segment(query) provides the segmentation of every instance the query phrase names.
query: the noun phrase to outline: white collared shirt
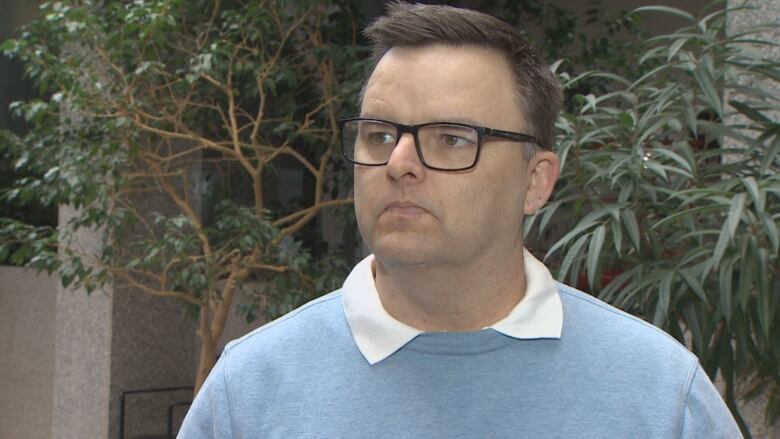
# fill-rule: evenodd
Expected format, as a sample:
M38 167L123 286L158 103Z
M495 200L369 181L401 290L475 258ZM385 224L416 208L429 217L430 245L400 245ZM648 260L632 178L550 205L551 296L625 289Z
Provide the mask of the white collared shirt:
M370 255L355 266L345 281L342 290L342 301L345 315L353 337L360 351L369 363L373 365L385 359L408 343L423 331L399 321L385 311L376 288L372 267L375 256ZM488 327L510 337L521 339L550 338L560 339L563 322L563 313L562 304L553 279L547 267L524 249L524 265L526 280L526 289L524 298L501 320Z

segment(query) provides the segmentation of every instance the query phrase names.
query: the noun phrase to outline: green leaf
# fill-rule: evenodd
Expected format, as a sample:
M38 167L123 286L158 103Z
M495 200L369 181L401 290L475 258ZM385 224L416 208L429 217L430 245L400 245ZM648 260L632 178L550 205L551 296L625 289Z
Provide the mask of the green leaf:
M780 135L776 135L773 141L766 150L766 153L762 161L761 166L761 173L767 173L780 155Z
M587 234L579 237L579 238L569 250L564 258L558 273L557 279L560 281L564 281L565 277L569 270L574 260L578 257L589 236Z
M553 245L548 251L544 259L546 259L556 251L565 245L576 236L594 226L599 219L609 214L610 214L611 208L602 208L588 214L580 220L576 226L562 238Z
M722 258L729 242L728 222L724 222L722 227L715 247L713 253L712 259L712 263L713 267L717 267L719 265Z
M534 224L536 219L539 215L539 214L538 210L537 212L531 215L527 215L524 219L523 234L524 237L528 237L529 234Z
M691 132L694 138L698 136L698 120L697 109L693 102L693 98L691 95L694 93L684 93L683 96L683 110L684 112L683 117L685 118L688 128Z
M671 61L672 59L680 49L688 40L687 38L680 38L670 45L667 54L667 62Z
M543 214L541 219L539 223L539 232L540 234L546 229L547 225L557 209L561 205L562 201L561 200L557 200L545 206Z
M675 270L671 270L662 280L659 284L658 288L659 296L656 303L656 307L653 322L654 326L663 327L663 322L667 319L671 298L671 290L672 282L676 274Z
M685 281L691 288L697 296L701 299L703 303L708 304L708 300L701 283L695 276L691 274L689 270L681 270L678 272Z
M754 108L744 103L735 100L731 100L727 102L737 110L752 120L757 122L766 123L772 123L772 121L763 114Z
M630 239L635 249L639 252L640 246L640 237L639 226L637 221L636 216L632 209L626 209L621 212L621 217L623 224L626 228Z
M621 203L626 203L631 196L634 188L634 184L624 184L620 189L620 191L618 197L618 202Z
M769 273L767 249L759 249L758 254L758 270L759 288L758 292L759 312L759 324L763 335L768 339L772 339L771 329L774 323L772 317L775 313L776 309L772 304L773 294L768 286L769 282L767 274Z
M667 149L660 148L653 151L655 154L659 154L667 157L674 161L684 168L687 172L689 176L692 176L693 170L690 163L685 159L683 157L672 151Z
M657 117L652 113L648 111L639 122L641 135L636 139L635 144L640 145L644 145L647 140L663 134L663 128L667 126L671 117L667 116ZM647 125L651 119L655 121L651 124ZM644 158L649 158L646 154Z
M753 291L753 285L754 273L757 261L756 262L752 256L752 252L744 251L740 251L740 261L739 278L737 290L737 299L740 309L746 310ZM747 246L744 246L746 251Z
M757 182L753 176L749 176L740 179L751 197L757 212L760 213L764 211L764 205L765 197L762 197L762 194L759 190Z
M686 19L692 22L695 21L694 16L687 12L681 9L669 6L657 5L652 5L650 6L645 6L634 9L631 13L633 14L643 12L658 12L667 13L681 17Z
M720 305L725 319L728 323L730 321L733 313L732 307L733 291L732 293L733 281L733 270L735 259L731 258L729 261L720 265L719 274Z
M625 292L624 287L631 284L630 282L638 271L641 272L640 267L633 267L621 273L599 291L599 298L609 303L616 303L616 299L615 296L621 295Z
M664 180L668 180L668 178L665 167L659 163L653 160L646 160L643 165L645 167L661 177Z
M650 230L653 230L662 226L679 218L685 219L687 216L692 218L699 214L707 211L716 210L720 210L720 206L714 205L705 205L681 210L670 215L666 216L655 223L651 226Z
M727 232L728 230L728 239L734 239L734 234L739 223L745 206L745 202L747 197L745 193L740 193L735 195L732 199L726 224L728 225Z
M606 233L606 228L604 224L598 226L593 233L589 246L587 260L587 274L590 286L593 288L601 283L597 281L597 269Z
M714 84L714 79L711 74L709 68L708 70L707 57L701 61L699 68L693 71L694 76L699 84L703 92L707 102L708 102L713 110L721 117L723 116L723 110L722 103L719 92L717 90Z
M581 113L586 113L589 109L596 113L597 109L597 104L598 102L596 98L593 94L589 94L584 96L586 103L581 109Z
M683 309L683 313L686 325L691 332L693 343L694 351L701 352L705 348L703 332L697 314L697 307L692 303L688 303Z
M610 230L611 228L613 242L616 254L620 257L622 253L622 227L620 222L618 218L618 221L610 221Z
M770 243L773 254L777 254L780 250L780 236L777 224L770 214L766 212L763 212L759 214L760 217Z

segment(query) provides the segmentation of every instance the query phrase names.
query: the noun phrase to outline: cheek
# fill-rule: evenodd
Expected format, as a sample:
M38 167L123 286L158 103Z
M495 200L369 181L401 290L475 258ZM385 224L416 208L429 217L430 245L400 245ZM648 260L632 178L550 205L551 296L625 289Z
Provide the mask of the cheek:
M358 198L362 202L369 199L371 193L376 191L376 189L372 189L372 180L375 180L370 173L371 169L360 169L356 167L353 174L353 187L355 202L358 203Z
M473 234L486 227L490 227L502 204L499 200L500 194L495 192L499 189L491 184L466 184L462 185L454 185L446 192L449 196L445 198L440 198L441 205L445 207L443 211L447 218L447 223L452 224L454 230L459 230L459 233Z
M365 245L369 248L373 248L373 239L374 221L373 216L370 212L369 206L356 190L354 198L354 209L357 226L359 233L362 238Z
M370 192L363 183L359 181L356 176L355 180L354 191L354 207L356 216L359 222L367 213L366 210L368 206L368 195Z
M473 210L480 210L474 214L489 223L498 225L502 223L514 225L522 221L525 192L525 181L517 168L508 171L496 172L486 177L489 184L482 185L481 190L473 195L474 201L472 202Z
M377 200L376 191L371 188L371 180L368 175L364 172L356 170L354 174L354 206L355 214L359 229L362 231L366 231L371 228L375 218L373 203Z

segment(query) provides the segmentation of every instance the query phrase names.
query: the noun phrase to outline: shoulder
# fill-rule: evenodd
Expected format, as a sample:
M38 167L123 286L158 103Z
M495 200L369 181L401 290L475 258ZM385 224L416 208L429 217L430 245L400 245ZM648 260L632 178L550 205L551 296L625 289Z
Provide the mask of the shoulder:
M345 324L342 307L340 289L311 301L280 317L227 344L222 354L228 354L232 357L249 355L266 354L276 351L282 354L288 354L292 350L305 350L309 345L316 344L319 340L336 338L343 330Z
M317 372L316 364L324 358L333 345L344 346L341 324L345 326L339 290L312 301L228 344L193 402L178 437L223 437L246 436L238 432L247 430L246 419L259 423L250 425L250 429L269 424L258 421L263 414L262 407L269 402L263 395L273 392L285 382L297 396L301 391L293 385L299 377L307 378L306 383L313 380L305 374ZM255 438L259 434L248 434Z
M600 347L609 352L621 353L651 363L665 362L669 365L675 364L690 371L698 363L698 359L676 339L652 324L618 309L588 294L566 285L557 282L556 286L562 300L564 311L564 337L574 338L581 342L587 342L593 347Z

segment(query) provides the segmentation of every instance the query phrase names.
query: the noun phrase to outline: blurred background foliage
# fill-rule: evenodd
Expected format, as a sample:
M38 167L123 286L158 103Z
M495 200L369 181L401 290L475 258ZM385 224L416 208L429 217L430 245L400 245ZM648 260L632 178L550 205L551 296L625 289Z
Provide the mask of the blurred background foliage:
M630 313L638 315L660 327L692 348L712 378L724 379L726 400L746 435L750 434L736 407L739 392L748 397L768 391L767 422L774 422L780 412L780 272L778 225L780 217L780 98L778 94L779 62L757 49L776 46L776 42L760 40L760 33L779 25L758 26L743 33L726 33L727 10L713 9L697 17L673 8L644 7L630 15L659 11L685 18L691 24L669 34L651 38L636 48L626 61L638 68L620 73L620 69L586 71L575 76L560 71L565 87L580 90L579 81L597 79L604 93L573 94L568 111L559 120L558 153L562 160L562 175L552 201L525 225L532 237L541 238L548 263L557 268L557 278L577 286Z
M350 193L329 176L340 173L341 162L334 153L338 115L359 86L365 49L356 42L358 24L350 2L318 1L138 1L130 2L53 2L42 4L39 18L24 28L19 38L8 40L1 47L6 55L22 61L27 77L38 86L38 97L10 104L11 113L28 124L26 133L3 132L2 151L19 177L1 192L6 203L69 206L57 228L8 217L0 219L0 259L58 274L64 285L93 291L109 283L114 290L128 287L155 295L179 299L199 321L198 334L203 342L196 388L210 371L227 316L237 308L248 319L273 318L339 285L348 269L341 256L355 249L328 249L314 221L322 209L351 205ZM83 242L81 231L101 235L99 248L91 248Z
M6 55L20 61L40 92L11 106L26 129L0 131L0 152L14 177L3 182L4 218L0 224L0 260L58 273L64 282L93 290L106 281L177 293L194 316L212 310L205 323L235 306L249 319L275 317L337 286L360 251L349 206L351 171L335 150L334 117L354 114L368 54L359 32L366 22L364 1L140 1L131 2L53 2L43 5L39 19L1 47ZM778 228L779 166L777 60L762 57L756 47L776 44L759 39L760 26L743 35L725 32L727 13L719 3L697 16L667 6L606 14L597 0L582 15L543 1L475 0L458 3L488 12L520 27L551 62L565 86L566 110L558 122L562 175L552 202L525 224L530 248L545 258L558 277L659 326L692 348L712 377L723 376L727 402L748 435L736 407L736 399L768 390L767 422L774 422L780 412L780 364ZM79 210L56 230L51 221L33 221L17 212L51 208L63 203ZM101 231L106 237L102 251L86 263L73 233L81 228ZM686 25L675 32L652 38L642 19L648 13L661 13ZM347 227L336 239L324 240L319 213L322 207L337 209L336 220ZM225 286L234 280L246 300L226 301Z

